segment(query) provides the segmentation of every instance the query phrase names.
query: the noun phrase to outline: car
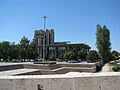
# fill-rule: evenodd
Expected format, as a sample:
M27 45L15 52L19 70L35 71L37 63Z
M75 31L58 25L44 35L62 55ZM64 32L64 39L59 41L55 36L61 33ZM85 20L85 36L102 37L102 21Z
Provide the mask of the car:
M69 63L78 63L80 61L76 60L70 60Z
M98 60L91 60L87 59L87 63L92 63L100 61Z

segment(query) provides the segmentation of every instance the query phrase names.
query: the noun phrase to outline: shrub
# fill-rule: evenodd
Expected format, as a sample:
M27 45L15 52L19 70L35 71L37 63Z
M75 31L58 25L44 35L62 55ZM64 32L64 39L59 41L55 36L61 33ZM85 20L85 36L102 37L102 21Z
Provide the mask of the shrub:
M48 60L52 61L56 61L56 59L54 55L51 55L50 59Z
M87 58L87 59L94 60L92 61L97 60L100 58L97 51L96 50L92 50L88 53Z
M102 70L102 65L100 63L99 67L97 64L96 68L96 72L98 72Z
M114 65L112 69L113 71L118 72L120 70L120 66L119 68L117 65Z

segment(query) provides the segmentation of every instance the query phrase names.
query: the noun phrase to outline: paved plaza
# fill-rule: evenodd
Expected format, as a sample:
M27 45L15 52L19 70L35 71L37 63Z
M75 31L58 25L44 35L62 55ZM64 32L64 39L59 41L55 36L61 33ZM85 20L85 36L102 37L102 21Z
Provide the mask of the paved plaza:
M16 65L25 64L33 64L33 62L22 62L16 63L10 62L12 63L7 62L9 63L5 62L0 62L0 66L12 65Z
M31 72L40 70L38 69L18 69L14 70L4 71L0 72L0 76L11 76L19 74Z

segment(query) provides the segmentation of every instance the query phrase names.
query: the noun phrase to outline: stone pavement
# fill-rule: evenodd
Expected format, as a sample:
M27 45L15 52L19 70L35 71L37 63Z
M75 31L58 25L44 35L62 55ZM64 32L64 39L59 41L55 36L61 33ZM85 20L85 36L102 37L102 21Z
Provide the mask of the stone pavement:
M36 71L40 70L38 69L18 69L14 70L4 71L0 72L0 76L10 76L18 74L26 73Z
M20 62L19 63L15 62L17 63L11 62L12 63L8 62L0 62L0 66L13 65L26 64L33 64L33 62Z

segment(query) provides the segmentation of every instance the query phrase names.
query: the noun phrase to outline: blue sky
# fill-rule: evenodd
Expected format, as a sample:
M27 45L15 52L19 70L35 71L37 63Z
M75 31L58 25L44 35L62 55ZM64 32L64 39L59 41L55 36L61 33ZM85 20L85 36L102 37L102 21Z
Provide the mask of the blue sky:
M96 34L95 36L96 30L96 25L98 24L103 25L101 26L106 25L110 31L111 35L109 36L111 37L112 49L120 51L120 42L119 38L120 32L120 0L0 0L0 42L5 41L15 42L18 43L23 36L25 36L32 40L34 36L34 30L39 29L43 29L43 18L41 18L45 15L49 17L47 19L47 23L46 27L49 29L54 29L55 31L55 41L70 41L73 43L86 43L90 45L92 49L96 49L95 42L96 44Z

